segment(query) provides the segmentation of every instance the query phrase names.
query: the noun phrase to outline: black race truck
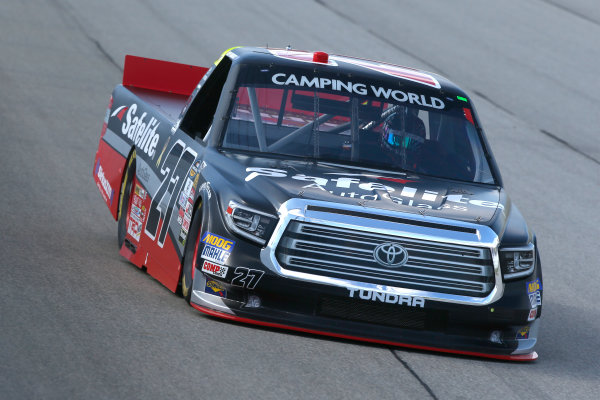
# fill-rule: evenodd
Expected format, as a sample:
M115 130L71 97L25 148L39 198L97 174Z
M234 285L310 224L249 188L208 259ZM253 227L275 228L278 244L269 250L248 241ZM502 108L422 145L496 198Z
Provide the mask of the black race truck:
M256 324L405 347L512 360L534 360L542 300L542 274L535 236L503 188L502 180L469 96L449 80L432 73L358 58L285 49L237 48L227 50L210 69L131 56L126 57L123 83L115 88L107 111L93 172L99 190L117 223L120 253L175 292L179 291L194 308L214 316Z

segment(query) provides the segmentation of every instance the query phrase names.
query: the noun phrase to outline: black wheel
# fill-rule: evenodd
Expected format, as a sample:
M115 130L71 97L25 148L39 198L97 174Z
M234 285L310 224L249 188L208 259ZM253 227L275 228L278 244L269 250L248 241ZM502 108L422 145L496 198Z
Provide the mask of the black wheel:
M187 302L190 303L194 273L197 267L199 253L201 230L202 222L201 203L199 203L198 207L195 209L190 226L190 227L184 250L182 265L181 281L180 283L182 295Z
M130 201L133 180L135 173L135 150L128 161L120 192L117 219L118 217L118 243L119 249L121 249L125 240L127 229L128 210Z

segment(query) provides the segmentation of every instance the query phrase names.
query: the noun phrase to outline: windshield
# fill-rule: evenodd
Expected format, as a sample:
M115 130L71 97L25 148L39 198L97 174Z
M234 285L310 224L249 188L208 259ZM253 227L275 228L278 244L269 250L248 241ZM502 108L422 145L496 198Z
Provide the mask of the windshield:
M470 108L465 98L455 99L443 97L439 91L423 89L413 86L399 90L396 80L376 81L358 76L328 76L311 69L283 70L266 67L245 66L241 69L222 144L223 148L260 152L331 162L353 164L365 167L402 172L412 172L469 182L494 183Z

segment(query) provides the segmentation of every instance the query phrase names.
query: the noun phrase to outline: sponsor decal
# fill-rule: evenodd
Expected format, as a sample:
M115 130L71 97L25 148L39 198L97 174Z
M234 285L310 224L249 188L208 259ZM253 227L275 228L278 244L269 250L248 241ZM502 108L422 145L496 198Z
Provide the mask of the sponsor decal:
M309 176L302 174L288 175L288 171L281 169L254 167L246 168L247 175L244 181L248 182L260 176L271 178L285 178L307 182L302 189L314 189L328 192L336 196L371 201L390 200L396 204L436 210L448 209L467 212L469 205L486 208L502 209L503 205L493 201L487 201L469 198L462 193L442 195L438 192L429 190L419 190L408 185L415 180L369 175L347 174L343 175L337 174L325 174L336 176L332 178L320 176ZM399 190L380 182L364 181L360 178L375 179L382 181L391 181L405 185ZM430 203L442 205L435 206Z
M189 231L189 227L191 220L193 208L193 201L199 177L198 169L199 161L196 161L192 166L189 173L190 177L187 178L179 196L178 204L180 205L179 211L178 222L181 226L181 230L179 236L179 242L184 245ZM194 180L190 179L194 175Z
M127 233L134 239L138 242L139 242L141 233L142 225L142 223L137 221L130 217L129 222L127 229Z
M142 188L136 184L135 190L135 194L143 200L145 200L146 196L146 191Z
M187 201L187 197L185 193L181 192L180 195L178 202L178 204L181 206L179 207L185 208L186 206Z
M190 199L189 198L187 203L186 203L184 216L190 218L191 218L193 207L193 205Z
M537 314L537 307L532 309L531 309L528 316L528 321L532 321L536 318Z
M526 326L518 330L515 339L517 340L521 340L528 339L530 330L529 326Z
M210 279L206 280L205 288L205 292L213 295L226 298L226 290L223 284L218 281Z
M141 208L135 205L132 205L131 210L131 216L137 218L135 219L141 220L142 218L142 212Z
M184 197L189 197L190 191L193 185L193 180L189 178L187 179L186 179L182 193L186 196Z
M234 272L234 276L231 282L232 285L240 286L247 289L254 289L262 277L264 273L263 271L241 267L237 267Z
M142 229L146 214L146 209L143 203L146 197L146 191L136 183L135 187L132 193L132 204L130 209L128 223L127 228L127 232L135 241L139 242Z
M103 169L100 163L100 158L97 162L95 170L95 174L98 178L100 182L100 187L101 187L105 196L105 200L109 201L111 206L113 200L114 192L108 180L105 176Z
M386 88L349 81L336 79L332 79L321 77L308 77L304 75L300 75L281 73L276 73L271 77L271 81L275 84L281 86L291 86L332 90L351 94L364 95L370 95L382 99L389 100L393 100L399 103L408 103L436 109L444 109L445 105L443 101L436 97L404 91L398 89Z
M542 284L539 278L534 281L527 282L527 291L530 301L532 307L534 307L542 305L542 295L541 297Z
M116 108L111 115L111 117L115 117L116 116L121 122L123 117L123 116L129 107L127 106L121 106L117 108Z
M208 261L204 261L202 268L202 272L222 278L226 277L228 271L228 267L210 262Z
M235 241L230 240L211 233L207 231L204 235L201 241L206 244L205 245L201 255L205 259L218 263L225 263L229 257L235 245Z
M208 199L210 200L212 195L211 192L211 188L209 183L208 182L204 182L200 187L199 190L202 191L206 191Z
M384 303L403 305L414 307L424 308L425 304L425 299L421 297L388 293L371 290L362 290L350 288L346 288L349 290L349 298L359 298L363 300L367 300Z
M148 182L150 178L150 174L148 166L144 164L137 166L136 167L136 174L140 181L145 182L143 183L148 183Z
M135 146L144 152L151 158L153 158L156 152L156 147L159 140L159 136L157 132L160 122L154 117L147 118L148 114L149 113L145 112L138 116L137 113L138 106L134 103L128 108L123 108L121 112L127 111L125 115L125 121L123 122L121 130L122 134L127 136L127 138L134 142ZM123 116L119 117L120 114L115 114L116 110L112 115L116 115L119 120L122 120Z
M190 222L190 218L185 215L184 216L182 223L182 231L185 231L186 236L189 231Z
M179 225L181 225L183 220L184 213L184 209L183 208L179 208L178 216L177 220Z
M201 254L202 258L219 263L225 263L229 257L231 253L210 245L205 245L205 246Z
M230 240L212 233L207 231L202 239L202 242L219 248L228 251L232 250L235 245L235 241Z

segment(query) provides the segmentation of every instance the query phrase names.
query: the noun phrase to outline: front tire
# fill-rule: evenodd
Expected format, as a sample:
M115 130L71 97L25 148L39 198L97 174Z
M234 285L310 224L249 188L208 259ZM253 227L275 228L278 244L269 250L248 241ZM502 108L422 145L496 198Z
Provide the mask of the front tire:
M181 291L182 295L188 304L190 303L194 276L195 271L197 267L200 243L202 221L201 202L194 212L190 226L189 233L186 242L182 264L181 285Z

